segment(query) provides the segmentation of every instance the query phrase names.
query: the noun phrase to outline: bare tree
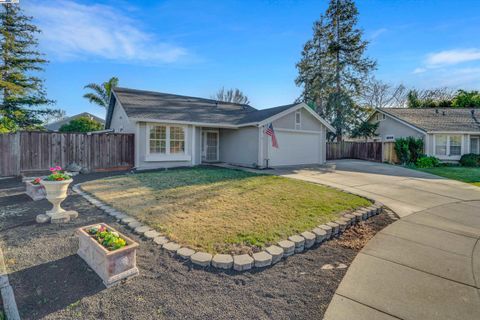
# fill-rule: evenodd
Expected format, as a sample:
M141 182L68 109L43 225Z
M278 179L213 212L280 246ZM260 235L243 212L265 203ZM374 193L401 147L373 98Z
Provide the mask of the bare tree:
M408 90L405 86L401 84L396 86L374 79L370 79L366 86L366 88L360 97L359 102L362 106L371 109L375 108L398 107L405 107L407 100Z
M416 90L418 94L419 99L424 100L431 100L438 101L447 100L451 100L455 97L456 91L456 90L446 87L441 87L439 88L430 89L424 90Z
M240 90L236 88L227 90L223 87L214 95L210 98L220 101L236 103L241 104L249 104L250 102L247 96Z

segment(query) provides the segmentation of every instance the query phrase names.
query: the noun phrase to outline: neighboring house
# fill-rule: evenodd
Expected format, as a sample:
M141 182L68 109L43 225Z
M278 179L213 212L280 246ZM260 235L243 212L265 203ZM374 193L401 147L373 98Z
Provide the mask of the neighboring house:
M136 169L162 168L197 165L202 163L219 162L251 167L262 167L273 166L308 164L320 164L325 162L326 134L328 130L334 130L331 125L302 102L268 109L258 110L250 106L207 99L123 88L114 88L107 113L106 129L112 129L116 132L135 133L135 165ZM272 123L280 148L272 148L270 136L264 133L266 126Z
M58 121L50 123L45 125L45 128L50 131L58 131L62 125L67 124L72 120L81 117L87 117L100 123L103 125L106 124L104 120L94 115L87 112L85 112L69 117L67 117Z
M472 153L480 154L480 110L465 108L420 108L416 109L410 108L382 108L377 110L369 119L370 122L379 122L379 126L377 131L378 137L381 141L393 141L398 138L412 136L424 139L425 154L437 157L442 160L447 161L458 161L463 154Z

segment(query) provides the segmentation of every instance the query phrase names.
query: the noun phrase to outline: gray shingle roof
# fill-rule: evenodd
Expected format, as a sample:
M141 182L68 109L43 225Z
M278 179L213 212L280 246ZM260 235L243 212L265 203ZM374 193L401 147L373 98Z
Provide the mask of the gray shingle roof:
M58 121L46 124L45 127L48 130L54 131L58 131L62 125L67 124L72 120L81 117L87 117L96 121L102 124L106 123L105 122L104 120L94 115L87 112L85 112L69 117L67 117Z
M421 108L417 109L407 108L381 108L380 110L394 117L404 121L420 129L428 132L435 131L445 131L480 132L480 109L462 108Z
M220 124L239 125L249 123L257 123L296 105L292 104L268 109L258 110L248 105L216 101L216 100L147 91L124 88L116 88L112 89L130 118L148 119L177 121L206 123L211 124ZM107 118L107 128L109 124L113 110L113 101L109 108Z

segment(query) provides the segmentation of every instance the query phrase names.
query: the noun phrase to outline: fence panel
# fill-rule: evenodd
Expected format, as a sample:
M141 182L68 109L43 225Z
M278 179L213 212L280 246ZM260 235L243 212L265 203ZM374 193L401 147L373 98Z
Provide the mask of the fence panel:
M327 160L344 159L360 159L364 160L381 162L383 161L382 144L381 142L351 142L345 141L343 142L327 142L327 152L326 156Z
M0 176L9 176L16 175L20 170L20 142L19 140L20 136L16 134L0 134Z
M44 171L53 165L59 165L65 167L74 162L91 171L106 171L128 169L134 167L134 134L103 133L99 134L39 132L20 132L15 134L0 134L0 176L18 175L24 172Z

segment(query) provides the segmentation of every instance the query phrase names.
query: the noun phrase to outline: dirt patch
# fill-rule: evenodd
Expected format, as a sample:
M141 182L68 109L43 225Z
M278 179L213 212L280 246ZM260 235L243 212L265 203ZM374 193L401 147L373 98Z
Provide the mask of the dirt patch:
M358 224L354 227L347 230L343 234L341 238L334 240L341 246L351 249L358 250L362 249L371 238L375 235L377 231L371 223L369 221Z
M170 256L151 242L137 237L77 195L69 196L63 207L78 210L79 218L67 224L57 225L39 225L34 222L35 215L50 207L45 200L33 202L26 196L20 194L0 198L0 242L8 264L10 282L13 287L22 319L237 319L321 319L336 289L347 269L321 269L326 264L350 264L358 252L358 246L346 245L344 238L330 241L304 253L295 255L265 270L241 273L198 269L188 262L181 261ZM137 259L140 275L118 286L106 289L99 278L76 254L77 242L73 231L78 227L99 222L105 222L125 233L140 243ZM381 214L355 228L354 232L366 237L379 231L392 221L387 215Z

